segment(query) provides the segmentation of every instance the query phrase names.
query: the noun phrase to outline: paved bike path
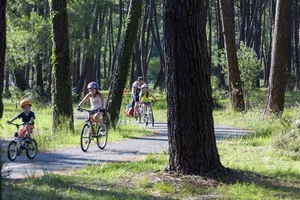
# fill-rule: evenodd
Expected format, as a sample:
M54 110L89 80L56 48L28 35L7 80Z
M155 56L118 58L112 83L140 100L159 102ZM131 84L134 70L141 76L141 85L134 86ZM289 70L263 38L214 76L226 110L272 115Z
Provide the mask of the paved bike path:
M75 148L71 148L48 152L38 152L37 156L33 160L29 160L24 153L16 158L14 162L7 161L7 155L2 158L5 162L2 172L10 172L10 178L16 179L17 178L25 178L29 176L35 176L42 175L47 172L53 172L77 168L82 168L88 165L95 165L102 164L106 162L121 162L133 160L141 156L153 153L158 153L164 151L168 151L167 123L156 123L154 127L148 127L158 133L147 137L134 137L122 141L111 143L109 142L104 150L100 150L93 140L87 152L85 153L81 151L80 144ZM248 134L249 131L242 129L238 129L222 126L215 126L215 132L217 140L230 137L239 137Z

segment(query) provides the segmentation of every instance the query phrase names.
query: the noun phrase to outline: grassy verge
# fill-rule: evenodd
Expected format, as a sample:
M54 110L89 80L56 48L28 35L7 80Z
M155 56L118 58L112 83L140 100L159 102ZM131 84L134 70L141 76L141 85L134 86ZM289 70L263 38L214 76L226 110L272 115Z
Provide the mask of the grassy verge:
M204 199L208 198L213 199L300 199L300 134L298 130L291 131L300 111L299 107L291 107L286 109L282 119L264 117L262 109L253 110L243 114L224 110L214 111L215 124L227 125L252 129L254 133L249 137L219 142L217 144L222 164L229 169L227 174L214 178L202 176L185 176L163 172L168 162L168 155L165 153L150 155L138 158L135 162L127 162L107 163L100 166L90 166L85 169L68 171L57 173L46 173L41 177L29 177L28 179L15 181L5 179L4 199L52 199ZM128 127L121 125L115 134L120 138L126 138L134 127ZM166 112L162 108L155 113ZM127 118L123 118L125 125Z
M201 199L205 198L220 199L300 199L299 195L300 189L300 166L299 162L284 156L280 150L278 151L271 147L267 141L258 145L254 146L243 140L232 140L218 143L218 148L223 165L232 169L234 173L228 174L229 178L220 180L198 176L185 176L162 172L167 165L168 156L164 153L145 156L133 162L115 163L109 163L99 166L90 166L83 170L70 171L59 174L46 173L44 176L37 178L32 177L13 184L7 181L5 190L7 199L22 199L28 197L29 194L32 199L141 199Z

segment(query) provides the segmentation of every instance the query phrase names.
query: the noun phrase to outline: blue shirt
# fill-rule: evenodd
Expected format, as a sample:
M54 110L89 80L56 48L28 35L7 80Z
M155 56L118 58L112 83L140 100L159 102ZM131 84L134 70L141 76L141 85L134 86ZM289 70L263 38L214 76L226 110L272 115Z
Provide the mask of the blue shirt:
M18 118L22 118L23 123L25 123L29 122L31 118L34 118L35 120L35 116L34 112L30 111L28 115L26 115L26 114L24 111L22 112L18 115Z

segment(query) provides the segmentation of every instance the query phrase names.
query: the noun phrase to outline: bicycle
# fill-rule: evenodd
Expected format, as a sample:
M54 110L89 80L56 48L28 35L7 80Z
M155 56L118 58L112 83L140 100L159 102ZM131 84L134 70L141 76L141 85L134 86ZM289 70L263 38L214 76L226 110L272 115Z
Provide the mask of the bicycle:
M148 126L149 122L152 126L153 128L154 124L154 120L153 111L151 104L154 104L154 101L150 101L152 102L141 103L144 105L142 106L146 106L145 111L144 121L145 125Z
M37 142L32 138L26 135L22 138L20 137L18 132L20 126L24 125L24 122L23 124L19 124L11 123L11 122L7 124L14 125L15 125L17 129L17 132L15 132L14 137L8 146L7 153L8 158L10 161L14 161L19 154L20 156L24 149L25 151L26 149L26 154L29 159L33 159L36 156L37 152Z
M81 148L83 152L86 152L88 150L91 140L92 140L96 139L97 145L100 149L104 149L106 147L108 136L108 129L102 130L100 125L91 118L91 115L96 113L100 111L101 112L103 112L103 119L106 115L107 116L106 110L104 109L88 110L80 108L79 111L84 111L88 113L88 116L82 128L81 135Z

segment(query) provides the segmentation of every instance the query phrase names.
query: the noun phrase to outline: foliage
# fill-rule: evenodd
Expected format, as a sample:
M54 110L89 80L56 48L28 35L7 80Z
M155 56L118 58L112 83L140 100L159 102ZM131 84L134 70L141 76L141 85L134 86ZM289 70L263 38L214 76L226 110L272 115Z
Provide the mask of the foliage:
M151 59L149 64L149 68L147 72L148 74L147 73L148 82L152 82L156 81L156 79L160 70L160 58L158 57L156 57Z
M250 99L251 94L255 91L254 82L255 81L262 68L262 67L258 58L254 50L250 48L249 48L243 43L240 44L240 49L238 49L237 54L242 85L242 90L243 88L244 95L247 101L247 103ZM219 51L220 55L219 59L214 58L213 60L217 63L221 65L223 68L223 72L225 75L226 80L226 84L228 84L228 70L225 51L224 49L223 49ZM218 60L217 62L215 61Z

